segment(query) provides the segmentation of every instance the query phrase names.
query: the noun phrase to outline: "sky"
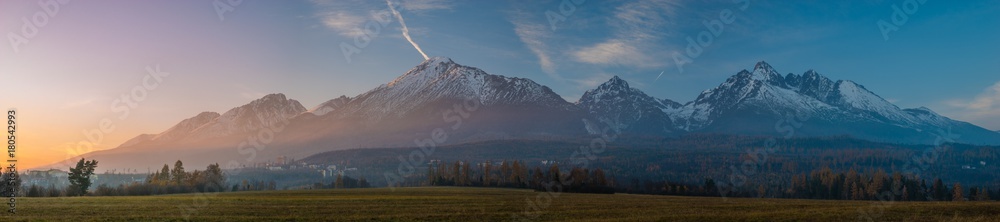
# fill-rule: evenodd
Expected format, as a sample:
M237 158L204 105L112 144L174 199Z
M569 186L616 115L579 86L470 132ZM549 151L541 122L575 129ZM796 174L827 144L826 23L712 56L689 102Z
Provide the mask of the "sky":
M751 69L757 61L766 61L780 72L801 74L811 69L832 79L852 80L903 108L927 107L949 117L1000 131L1000 28L1000 4L990 1L887 0L883 1L634 1L556 0L467 1L445 0L187 1L0 1L0 30L5 38L0 48L0 106L17 109L19 160L23 167L44 165L90 151L112 148L142 133L159 133L180 121L206 111L222 112L271 93L283 93L309 108L341 95L354 96L388 82L429 57L440 56L496 74L527 78L549 87L572 103L583 93L616 75L652 96L685 103L743 69Z

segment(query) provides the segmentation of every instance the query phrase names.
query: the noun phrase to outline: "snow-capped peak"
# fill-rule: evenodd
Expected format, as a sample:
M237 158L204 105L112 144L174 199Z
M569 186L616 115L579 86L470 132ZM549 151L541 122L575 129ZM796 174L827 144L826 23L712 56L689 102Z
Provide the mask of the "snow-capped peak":
M907 114L893 104L878 96L868 90L863 86L849 80L840 80L836 82L835 92L830 102L848 110L861 111L876 115L872 117L880 116L892 121L907 123L913 123L912 116Z
M345 112L352 113L363 112L363 116L370 120L379 120L389 117L395 116L399 117L416 108L443 99L476 99L483 105L521 105L534 104L552 107L563 107L568 108L573 106L549 89L529 79L490 74L478 68L460 65L445 57L434 57L419 64L391 82L353 98L351 103L358 106L352 106Z
M768 62L762 60L762 61L757 62L754 67L754 70L773 70L773 67L767 63Z
M433 64L446 63L454 63L453 60L447 57L437 56L433 57L431 57L423 62L426 63Z
M294 112L297 111L296 115L297 114L306 111L304 107L297 101L293 99L288 99L284 94L280 93L276 93L272 94L269 94L259 99L253 101L248 104L242 106L228 111L223 116L239 108L270 108L280 110L290 110Z
M432 57L422 62L402 75L387 84L387 86L392 86L406 82L421 84L431 81L439 77L439 75L443 75L449 73L449 70L458 65L449 58L445 57Z
M677 103L666 99L662 100L649 96L640 90L630 87L626 81L615 75L606 82L593 89L586 91L576 104L582 108L595 115L599 121L611 127L617 132L628 131L656 134L672 132L675 128L670 117L664 112L679 107Z
M602 92L619 92L626 93L632 89L627 82L616 75L612 77L612 78L598 86L597 88L588 91L584 94L592 94Z
M618 85L620 85L624 87L628 88L628 83L620 78L618 78L620 77L616 75L607 82L603 84Z
M775 85L780 84L783 80L782 76L772 67L764 61L760 61L755 65L754 69L751 73L750 77L754 80L765 82Z
M839 97L845 104L854 106L856 108L863 108L876 102L883 103L883 104L888 102L870 92L863 86L849 80L839 80L836 84Z
M826 78L819 74L815 71L811 69L809 70L808 70L801 76L805 79L811 79Z

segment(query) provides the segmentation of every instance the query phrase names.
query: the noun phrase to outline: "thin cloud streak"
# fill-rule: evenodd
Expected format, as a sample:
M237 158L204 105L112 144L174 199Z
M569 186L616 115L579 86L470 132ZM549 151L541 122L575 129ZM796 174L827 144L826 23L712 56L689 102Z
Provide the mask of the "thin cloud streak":
M407 26L403 18L399 12L395 9L390 1L386 0L386 3L391 11L399 21L401 26L402 34L407 41L412 44L417 51L422 55L425 60L430 58L427 56L416 42L412 40L411 36L409 35L409 31Z

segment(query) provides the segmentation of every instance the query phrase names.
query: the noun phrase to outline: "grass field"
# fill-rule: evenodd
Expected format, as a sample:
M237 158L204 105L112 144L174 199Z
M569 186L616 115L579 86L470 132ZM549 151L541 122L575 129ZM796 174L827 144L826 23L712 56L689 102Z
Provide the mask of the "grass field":
M878 202L719 198L715 197L684 197L617 194L613 195L579 194L564 193L552 199L548 206L543 206L548 198L541 198L542 205L528 204L528 199L533 200L545 194L528 190L473 188L430 187L426 188L376 189L275 191L227 193L202 196L193 194L132 197L18 198L17 215L4 215L0 221L179 221L187 219L194 221L327 221L334 220L357 221L506 221L520 219L551 221L846 221L867 220L861 212L867 212L876 221L1000 221L1000 202L928 203L896 202L882 205ZM884 206L884 213L878 215L880 208L872 206Z

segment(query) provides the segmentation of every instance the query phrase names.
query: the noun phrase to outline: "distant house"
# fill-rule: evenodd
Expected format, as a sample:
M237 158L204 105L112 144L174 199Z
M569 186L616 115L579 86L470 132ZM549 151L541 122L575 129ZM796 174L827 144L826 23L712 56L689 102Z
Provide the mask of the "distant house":
M279 166L271 166L266 168L269 170L272 171L279 171L283 170L283 168Z
M281 165L285 165L286 163L287 157L285 156L278 156L276 159L276 164Z
M59 170L57 169L52 169L43 171L35 170L30 170L26 171L25 175L36 177L53 177L68 176L68 172Z
M42 177L47 176L47 172L45 171L36 171L29 170L24 173L25 176L38 177Z

